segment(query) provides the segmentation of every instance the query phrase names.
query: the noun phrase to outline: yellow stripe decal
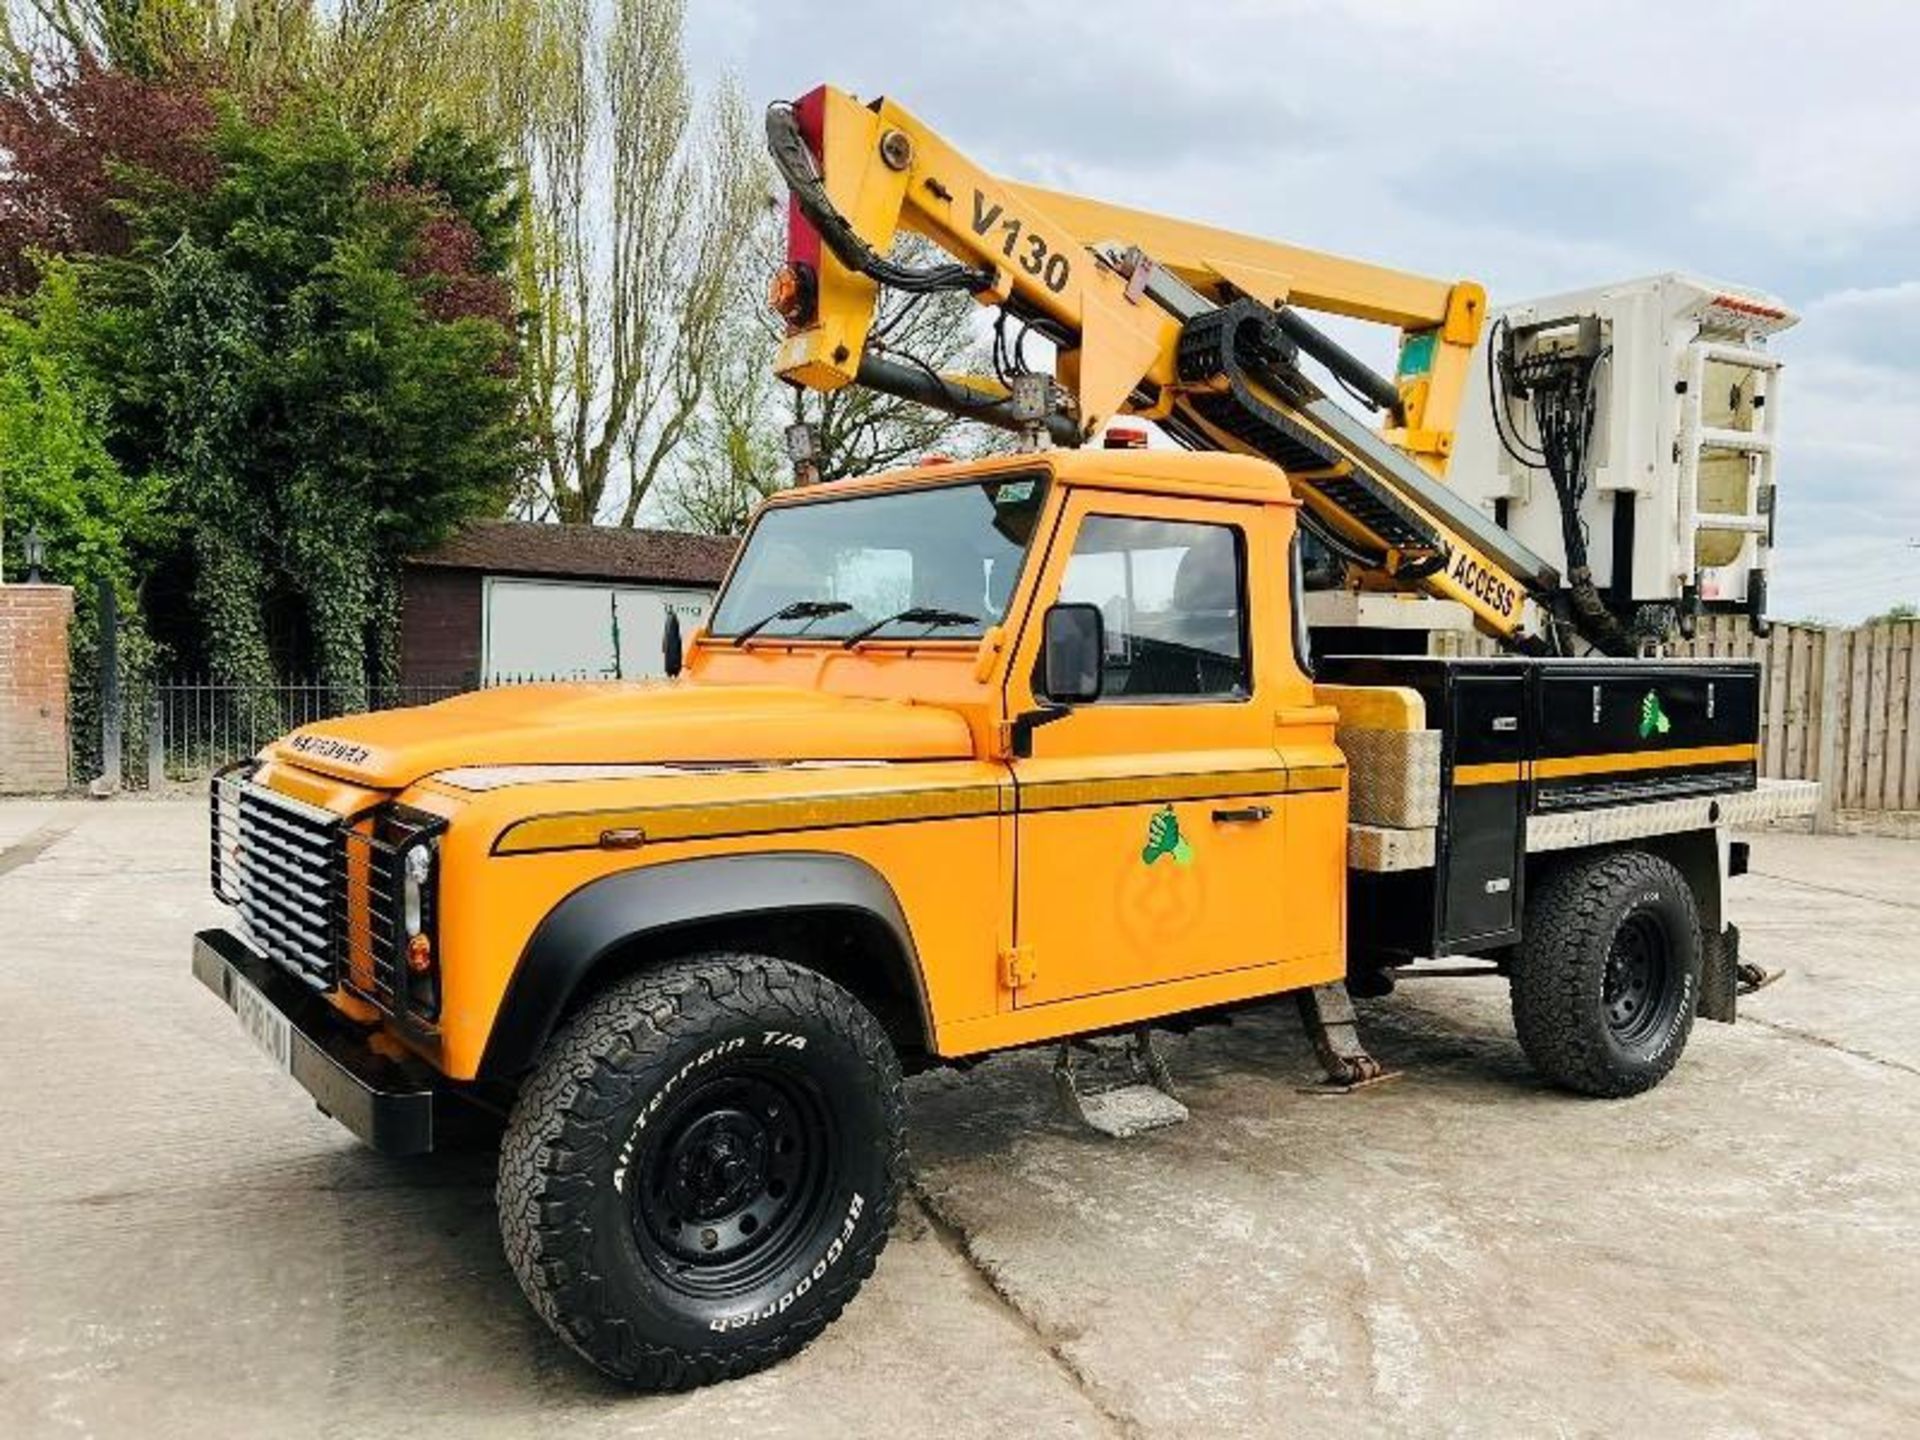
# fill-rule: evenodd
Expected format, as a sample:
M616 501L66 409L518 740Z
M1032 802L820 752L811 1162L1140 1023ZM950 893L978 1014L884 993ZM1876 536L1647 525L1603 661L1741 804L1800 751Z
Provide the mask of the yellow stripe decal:
M1757 744L1720 746L1544 758L1527 764L1520 762L1494 762L1457 766L1452 774L1455 786L1468 786L1517 783L1530 775L1532 779L1555 779L1625 771L1665 769L1685 766L1739 763L1757 761Z
M1289 769L1287 791L1291 793L1304 793L1342 789L1346 783L1347 767L1343 765L1302 766Z
M583 811L527 818L508 827L495 843L494 853L505 855L600 847L629 848L656 843L923 820L966 818L999 814L1010 797L997 786L979 785L896 792L860 792L749 801ZM1020 790L1020 809L1035 811L1257 795L1339 790L1346 770L1337 764L1242 771L1036 782Z
M923 790L813 795L774 799L575 812L530 818L511 825L494 844L496 854L517 854L596 847L629 848L649 843L922 820L965 818L1001 814L1004 791L996 785L972 785Z
M1346 769L1338 764L1289 768L1277 767L1246 771L1056 780L1029 783L1019 788L1019 810L1029 812L1134 804L1149 804L1244 795L1267 795L1339 789Z
M1517 783L1522 779L1523 769L1521 762L1491 762L1478 764L1456 766L1453 775L1453 783L1457 786L1467 786Z
M1623 771L1751 762L1757 760L1758 746L1750 743L1729 745L1577 756L1543 758L1533 762L1532 772L1534 779L1548 779Z

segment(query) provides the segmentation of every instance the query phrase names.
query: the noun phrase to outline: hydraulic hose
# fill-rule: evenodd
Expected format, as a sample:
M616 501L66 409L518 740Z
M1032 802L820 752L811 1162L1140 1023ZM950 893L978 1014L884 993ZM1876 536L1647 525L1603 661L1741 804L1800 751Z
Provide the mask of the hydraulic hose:
M993 270L950 263L924 267L902 265L875 251L833 205L811 149L807 145L791 103L775 102L766 109L765 125L769 154L804 216L819 233L824 244L840 263L886 287L915 294L952 290L975 292L990 289L996 279Z

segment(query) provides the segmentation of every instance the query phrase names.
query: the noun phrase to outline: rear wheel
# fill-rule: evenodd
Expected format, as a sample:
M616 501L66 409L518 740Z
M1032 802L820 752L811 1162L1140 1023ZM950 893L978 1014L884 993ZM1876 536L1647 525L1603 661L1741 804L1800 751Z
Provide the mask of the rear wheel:
M713 955L627 980L599 996L567 1024L518 1099L501 1152L499 1211L506 1251L525 1293L558 1335L600 1369L639 1389L678 1389L750 1372L796 1351L834 1319L869 1274L886 1239L905 1165L900 1068L878 1023L849 993L813 972L765 956Z
M1512 967L1511 994L1516 1030L1529 1059L1546 1078L1570 1089L1599 1096L1625 1096L1649 1089L1668 1074L1687 1044L1697 1005L1702 961L1700 922L1694 897L1683 876L1669 863L1645 852L1629 851L1574 858L1542 877L1529 896L1524 935Z

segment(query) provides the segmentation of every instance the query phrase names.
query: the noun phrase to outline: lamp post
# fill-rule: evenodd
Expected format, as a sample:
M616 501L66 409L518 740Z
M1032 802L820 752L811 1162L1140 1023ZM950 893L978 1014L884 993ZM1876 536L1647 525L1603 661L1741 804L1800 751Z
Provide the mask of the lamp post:
M23 543L24 556L28 571L27 583L38 584L42 580L40 567L45 558L45 545L36 523L31 525Z

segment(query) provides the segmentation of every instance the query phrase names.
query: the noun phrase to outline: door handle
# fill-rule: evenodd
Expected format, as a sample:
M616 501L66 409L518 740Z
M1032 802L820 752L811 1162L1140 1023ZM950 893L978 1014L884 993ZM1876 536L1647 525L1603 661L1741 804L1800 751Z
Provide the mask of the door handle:
M1242 808L1212 810L1212 818L1215 823L1223 824L1256 823L1270 819L1273 814L1272 808L1264 805L1255 805Z

